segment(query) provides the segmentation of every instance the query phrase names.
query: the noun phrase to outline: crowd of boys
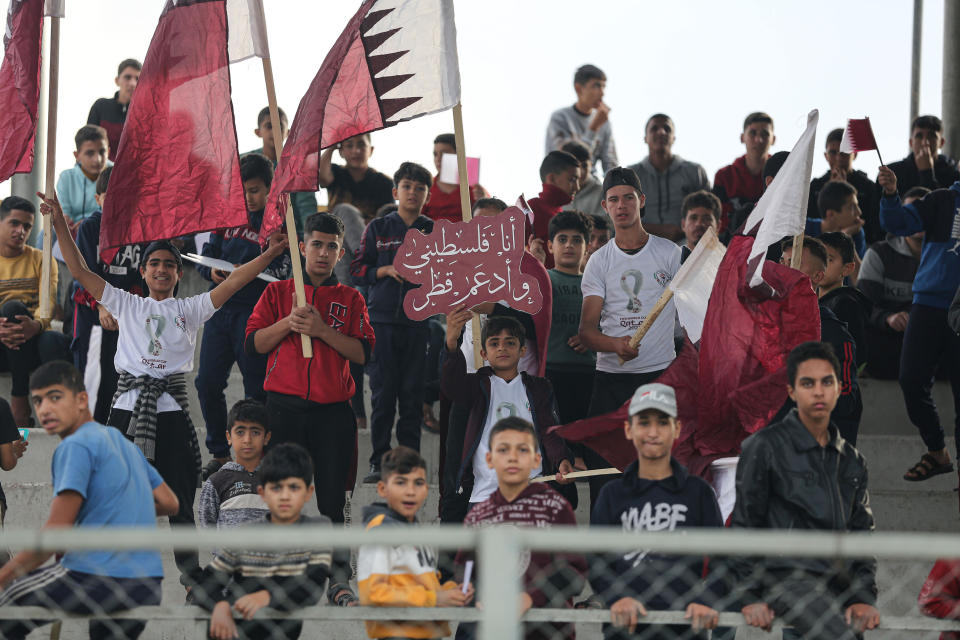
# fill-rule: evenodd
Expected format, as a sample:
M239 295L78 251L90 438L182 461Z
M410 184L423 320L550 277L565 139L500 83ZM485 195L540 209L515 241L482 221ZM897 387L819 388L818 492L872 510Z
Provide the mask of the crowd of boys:
M65 332L38 318L40 252L26 243L38 215L31 201L12 196L0 202L0 359L13 378L10 402L0 404L0 467L11 469L27 447L15 427L33 425L62 438L52 462L55 496L47 526L155 526L155 516L202 527L344 523L348 494L356 484L365 374L371 391L369 482L382 500L362 509L366 529L416 524L430 484L420 449L421 427L441 433L439 517L444 523L573 526L578 493L569 473L612 466L590 447L564 440L549 428L629 406L623 435L638 457L621 475L590 478L590 523L640 531L725 526L713 488L670 456L681 428L675 390L656 381L676 357L681 329L669 301L638 347L629 340L708 229L729 241L775 177L787 153L769 154L775 140L773 118L759 111L745 117L741 137L746 152L710 180L702 166L672 153L676 123L660 112L646 122L647 157L628 168L619 166L602 70L586 64L574 74L575 104L552 113L539 172L543 190L528 202L526 269L552 288L552 306L536 317L493 302L424 321L406 317L402 302L411 287L392 264L407 231L431 232L435 221L461 219L459 186L439 180L443 155L457 153L454 135L440 134L432 141L436 173L406 161L390 177L371 167L372 136L357 135L321 153L318 175L329 205L319 213L314 193L293 193L307 304L297 305L285 235L275 234L261 251L260 227L277 160L268 109L259 114L256 132L264 146L240 158L248 225L211 233L195 246L201 255L228 261L233 269L197 268L211 289L188 299L175 297L191 237L123 247L108 265L98 255L99 229L115 150L141 65L126 59L118 69L116 96L97 101L76 137L76 166L60 174L56 197L41 199L57 239L51 305L60 308ZM857 154L841 153L839 128L825 138L829 173L812 180L800 267L818 296L822 342L801 344L787 358L789 401L769 426L743 442L731 527L873 530L864 459L855 448L862 409L858 377L896 378L927 450L903 478L915 482L954 470L930 387L936 374L950 378L960 423L960 174L953 160L941 154L943 123L923 115L912 123L909 156L880 170L876 183L852 166ZM592 605L610 608L609 638L724 637L717 611L742 610L746 624L767 628L777 616L805 637L850 638L877 625L875 563L860 560L844 567L796 558L718 562L637 552L590 558L532 553L524 571L520 609L570 606L589 583ZM300 621L253 619L259 608L291 610L327 599L340 606L468 606L476 593L463 568L474 559L464 552L447 564L431 548L362 546L357 557L355 594L348 554L339 549L219 550L204 568L193 551L174 554L189 601L211 610L210 637L300 637ZM0 569L0 604L35 604L88 614L99 593L117 592L100 614L159 602L159 554L119 552L69 552L57 565L40 569L48 554L21 552ZM371 638L434 638L451 633L443 622L369 621ZM204 467L185 387L201 327L200 361L195 381L211 461ZM498 215L507 205L477 184L469 194L473 215ZM143 621L95 620L90 631L137 638ZM684 609L688 625L643 625L647 609ZM234 362L242 374L244 398L228 412L224 392ZM527 638L572 637L569 625L529 625ZM38 621L0 621L4 637L23 637ZM480 368L473 367L472 317L481 316ZM788 265L795 247L789 238L770 252ZM302 358L301 337L310 339L314 356ZM320 518L301 514L314 498ZM457 637L473 637L472 625L460 624ZM820 478L799 487L796 474ZM287 117L281 111L281 142L287 135ZM796 595L816 591L799 607Z

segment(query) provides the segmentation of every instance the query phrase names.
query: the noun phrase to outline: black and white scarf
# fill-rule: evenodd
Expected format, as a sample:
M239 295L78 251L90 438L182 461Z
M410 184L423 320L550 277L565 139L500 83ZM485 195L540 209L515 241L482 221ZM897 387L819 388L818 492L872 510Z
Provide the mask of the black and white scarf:
M113 405L121 395L133 389L139 392L128 424L125 432L142 451L147 460L154 464L156 456L157 425L158 421L157 404L159 397L164 393L168 393L180 407L184 414L190 435L189 446L192 454L196 475L199 483L202 463L200 449L195 427L190 417L185 373L179 373L160 378L147 375L135 376L125 371L120 371L117 390L113 398Z

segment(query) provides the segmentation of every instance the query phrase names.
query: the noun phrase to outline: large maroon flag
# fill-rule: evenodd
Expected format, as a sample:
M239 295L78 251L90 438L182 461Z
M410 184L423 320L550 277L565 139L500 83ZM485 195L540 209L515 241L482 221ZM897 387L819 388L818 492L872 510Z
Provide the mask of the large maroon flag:
M794 346L806 341L820 339L819 306L808 277L799 271L767 260L763 265L763 280L771 287L751 290L747 282L750 269L747 259L754 242L751 236L735 236L720 266L708 306L699 350L689 344L658 380L675 388L683 430L675 445L674 456L698 475L703 475L710 463L717 458L738 455L742 440L769 423L787 399L786 357ZM633 447L625 442L622 427L627 415L628 402L615 412L554 428L563 438L584 443L621 469L636 457ZM767 292L771 289L778 293L771 297Z
M39 99L44 0L11 0L7 14L3 61L0 67L0 182L7 180L15 173L29 173L32 169L34 157L33 151Z
M228 64L226 0L168 0L145 58L136 93L129 108L107 194L100 240L101 252L106 260L119 246L244 225L247 221L240 171Z
M460 87L452 0L365 0L329 52L300 103L281 156L272 188L272 197L264 217L262 239L281 226L284 216L283 192L318 191L318 162L320 151L353 136L381 129L410 119L451 108L459 102Z

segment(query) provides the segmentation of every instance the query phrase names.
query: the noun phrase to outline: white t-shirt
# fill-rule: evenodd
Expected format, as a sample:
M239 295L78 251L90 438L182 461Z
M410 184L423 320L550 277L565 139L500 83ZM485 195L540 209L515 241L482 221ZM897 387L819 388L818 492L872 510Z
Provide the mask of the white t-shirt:
M106 284L100 302L117 320L119 327L117 350L114 361L117 371L125 371L135 376L145 375L160 378L173 374L192 372L197 334L201 327L215 312L209 292L188 298L170 298L160 301L147 297L141 297ZM139 391L130 390L120 396L113 405L116 409L133 410ZM163 393L158 400L157 412L177 411L182 410L170 394Z
M538 346L528 339L525 342L526 351L521 357L518 363L518 371L525 372L529 375L534 376L538 375L539 369L537 347ZM473 338L472 326L472 322L467 322L464 327L462 340L460 348L466 360L468 373L475 373L477 369L474 364L473 347L472 336ZM488 316L486 314L479 314L479 321L481 329ZM483 360L483 366L489 365L489 361Z
M643 322L648 311L653 308L680 266L681 250L677 245L661 237L650 235L647 244L638 253L631 255L621 250L614 241L609 242L592 255L586 266L581 285L583 297L598 296L604 299L599 328L605 336L619 337L632 335ZM638 357L619 365L618 354L610 352L598 353L596 370L613 373L648 373L666 368L676 356L674 342L676 315L675 305L671 299L641 342Z
M524 384L520 375L508 382L495 375L491 376L490 401L481 439L473 458L474 485L469 501L475 503L484 501L497 489L498 485L495 471L487 466L486 455L489 451L489 438L493 425L502 418L511 417L518 417L532 422L532 415ZM542 464L531 472L531 479L542 474Z

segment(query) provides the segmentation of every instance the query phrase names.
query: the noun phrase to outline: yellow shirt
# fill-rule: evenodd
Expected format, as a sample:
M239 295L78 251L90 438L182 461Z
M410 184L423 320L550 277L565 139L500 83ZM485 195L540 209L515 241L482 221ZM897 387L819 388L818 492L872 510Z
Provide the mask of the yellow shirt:
M35 317L38 309L42 261L42 251L32 247L26 246L20 256L13 258L0 257L0 305L12 300L17 300L23 303ZM56 260L51 260L51 267L50 308L54 309L56 298L56 285L58 276ZM49 320L36 318L42 323L44 331L49 328Z

